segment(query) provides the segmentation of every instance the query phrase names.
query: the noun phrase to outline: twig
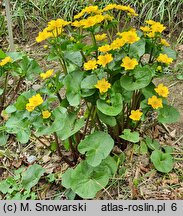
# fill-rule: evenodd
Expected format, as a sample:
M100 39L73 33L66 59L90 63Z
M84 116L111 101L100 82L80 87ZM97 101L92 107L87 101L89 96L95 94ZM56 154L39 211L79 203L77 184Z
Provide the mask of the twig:
M177 139L172 145L174 145L178 142L183 138L183 135Z
M10 105L12 101L15 97L20 87L21 83L23 79L24 78L20 77L16 87L13 94L12 95L12 96L9 101L5 107L9 106Z
M34 134L32 133L33 138L34 137L42 144L47 148L49 147L38 137Z
M5 6L6 14L7 22L8 32L9 40L10 50L12 53L15 49L13 38L12 25L11 17L10 8L10 2L9 0L5 0Z

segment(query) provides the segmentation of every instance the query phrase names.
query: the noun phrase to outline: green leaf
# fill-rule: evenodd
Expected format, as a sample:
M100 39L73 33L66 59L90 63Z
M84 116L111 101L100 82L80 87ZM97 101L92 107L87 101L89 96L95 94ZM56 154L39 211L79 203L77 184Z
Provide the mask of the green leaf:
M114 176L116 172L118 167L116 162L114 158L110 156L109 156L103 160L102 161L100 165L101 166L107 167L108 169L108 171L109 177L113 177Z
M167 153L164 153L159 150L154 150L151 155L151 157L150 157L153 164L157 170L161 172L166 173L170 172L173 168L173 159L171 155Z
M23 144L27 143L29 140L31 133L30 129L29 128L25 128L24 130L17 131L19 132L16 134L17 141L18 141Z
M36 92L34 90L30 90L30 91L25 92L20 95L17 99L14 105L17 110L25 110L26 104L28 103L28 99L33 96Z
M80 87L83 76L83 73L79 71L74 71L74 72L67 74L66 77L65 77L63 82L66 89L66 94L67 100L68 100L70 105L73 106L78 106L80 103L81 96L80 95Z
M17 100L15 104L16 109L19 110L24 110L26 105L28 102L28 100L25 96L21 95L17 98Z
M2 146L6 145L9 135L4 132L5 131L0 131L0 146Z
M135 57L141 57L145 52L145 43L146 45L145 40L142 39L140 40L135 43L131 45L130 46L129 55L131 55Z
M111 116L108 116L104 114L98 110L97 111L98 115L100 120L105 124L110 126L113 127L117 124L117 121L116 121L115 117Z
M22 185L25 189L29 190L30 189L37 184L39 180L45 171L45 169L43 169L40 165L36 164L33 165L28 167L28 168L24 173L23 171L22 178Z
M165 104L163 104L163 108L159 109L159 111L158 118L157 118L160 123L170 124L171 123L177 122L180 117L180 115L178 111L173 107L169 105Z
M10 52L6 54L8 54L8 56L10 56L14 61L21 60L23 57L24 56L26 55L20 52Z
M139 142L139 133L134 131L135 132L131 132L131 130L129 129L124 129L123 134L119 136L121 138L130 142L135 143Z
M129 91L137 90L145 87L148 86L151 81L152 77L152 72L149 66L145 66L143 67L138 67L132 72L133 76L125 75L121 77L120 82L121 86L125 89Z
M88 76L82 80L81 84L81 88L84 89L95 89L95 86L98 80L97 76L95 75L90 75Z
M110 103L108 103L105 101L101 99L98 99L97 102L97 108L104 114L110 116L115 116L119 114L122 110L123 106L122 105L122 101L123 101L122 97L120 93L116 93L111 99Z
M165 151L165 153L169 153L169 154L173 153L173 147L171 146L163 146L163 148Z
M62 185L67 188L70 188L77 194L81 197L85 199L87 199L94 198L97 192L105 187L107 184L111 175L113 175L116 170L117 170L117 165L116 167L115 162L108 158L107 157L106 161L103 161L99 166L95 167L90 166L86 161L82 161L73 171L73 169L69 169L66 171L62 177Z
M7 114L9 114L15 112L17 110L15 106L13 105L9 105L5 110Z
M162 53L168 55L169 58L173 58L175 60L177 57L177 52L173 50L169 47L163 47L162 50L161 54Z
M22 76L26 76L27 79L31 80L33 79L35 74L39 74L42 71L38 63L34 60L26 56L23 56L22 59L19 64L19 70L17 72Z
M24 117L22 113L22 112L18 113L13 113L8 120L5 125L7 129L7 132L10 133L16 133L20 130L24 130L26 128L30 125L30 123L27 118Z
M148 149L146 143L142 141L140 143L140 153L143 154L147 154L148 153Z
M158 141L156 140L152 140L152 139L148 137L147 136L145 141L149 149L153 150L157 150L160 149L160 145Z
M6 55L2 50L1 48L0 51L0 59L4 59L6 56Z
M105 159L110 153L114 145L114 141L109 134L102 132L93 132L95 133L88 135L83 141L82 140L78 146L78 149L81 154L85 154L86 152L86 160L89 165L94 166L94 167L99 165L101 163L102 159Z
M145 98L149 98L156 94L155 90L153 90L157 87L151 82L149 85L144 88L141 89L142 93L145 97Z
M64 57L71 62L79 67L83 66L82 65L82 61L83 59L81 53L78 51L65 51L64 53Z
M74 113L69 113L66 118L63 127L59 130L57 132L58 137L62 140L65 140L80 130L84 125L84 118L78 119L77 118L76 114Z
M47 135L51 135L52 133L57 132L63 129L63 127L64 127L67 116L67 112L66 108L60 106L55 109L54 110L52 113L55 118L55 119L52 125L50 126L45 126L41 127L37 130L35 135L37 136L41 136L47 134Z
M5 180L3 181L1 181L0 184L0 191L4 194L6 194L8 191L11 185Z
M4 89L0 88L0 97L3 93Z

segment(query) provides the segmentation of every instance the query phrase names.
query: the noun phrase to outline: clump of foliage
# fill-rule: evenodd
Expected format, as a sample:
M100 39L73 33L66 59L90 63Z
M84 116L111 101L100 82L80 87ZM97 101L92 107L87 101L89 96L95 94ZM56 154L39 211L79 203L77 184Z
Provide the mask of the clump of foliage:
M110 4L105 7L91 6L85 8L75 16L73 22L61 19L51 20L45 29L39 33L36 39L37 43L45 42L44 46L48 51L47 61L59 61L60 69L50 68L45 72L41 71L35 62L24 56L20 56L15 53L10 53L6 55L1 51L0 73L7 80L10 73L21 78L32 77L34 71L39 73L42 86L38 91L31 89L22 93L13 105L5 107L7 83L1 92L3 100L1 107L6 118L3 122L1 136L5 136L9 133L15 135L18 142L25 144L33 137L40 140L41 136L51 140L51 146L70 167L62 176L62 185L66 188L70 189L83 198L93 198L99 190L103 189L108 183L110 178L114 176L118 168L116 159L113 155L112 150L115 145L124 150L129 143L139 144L140 139L145 139L143 132L139 132L140 126L150 120L153 112L156 116L153 121L160 123L171 123L177 121L179 114L176 109L168 104L167 99L169 92L168 88L162 83L155 87L153 79L164 75L167 69L176 57L176 53L170 48L170 44L163 38L162 33L166 28L162 23L151 20L145 21L145 25L138 30L130 26L130 20L138 15L132 7L122 5ZM151 159L156 169L161 172L168 173L173 167L173 161L169 151L165 152L155 141L146 139L143 145L151 149ZM64 155L63 149L72 153L70 157ZM122 27L119 22L122 16L126 23ZM65 91L64 96L59 93Z

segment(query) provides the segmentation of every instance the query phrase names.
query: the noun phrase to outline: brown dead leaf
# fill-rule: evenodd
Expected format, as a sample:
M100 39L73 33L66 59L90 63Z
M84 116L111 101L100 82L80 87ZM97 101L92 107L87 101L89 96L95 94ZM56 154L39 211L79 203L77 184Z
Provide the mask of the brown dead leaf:
M16 161L18 160L16 160L12 162L12 164L15 168L19 168L22 164L22 159L20 160Z

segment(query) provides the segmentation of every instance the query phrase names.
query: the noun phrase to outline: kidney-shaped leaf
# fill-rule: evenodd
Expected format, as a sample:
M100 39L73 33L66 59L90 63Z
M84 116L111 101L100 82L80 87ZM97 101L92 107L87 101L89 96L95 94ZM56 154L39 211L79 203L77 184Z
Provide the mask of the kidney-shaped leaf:
M150 157L152 162L157 170L161 172L166 173L170 172L173 168L173 160L171 155L167 153L164 153L159 150L154 150L151 155L151 157Z
M133 143L135 143L139 142L139 133L134 131L135 132L131 132L131 130L129 129L124 129L123 134L118 137L121 137L123 139Z
M134 76L125 75L121 77L120 82L121 86L125 89L129 91L137 90L145 87L148 86L151 81L152 77L152 72L149 67L150 66L145 66L143 67L139 67L134 70L133 75Z
M94 132L94 133L89 135L82 141L80 143L78 147L78 149L81 154L85 154L86 152L86 160L88 164L95 167L96 166L97 166L101 163L102 159L104 159L108 156L114 145L114 141L109 134L102 132Z
M40 165L36 164L35 164L31 166L29 166L29 167L24 173L23 171L22 178L22 184L24 188L28 190L30 189L37 184L39 180L45 171Z
M110 103L108 103L105 101L101 99L98 99L97 102L97 108L104 114L110 116L115 116L119 114L122 110L122 97L120 93L116 93L111 99Z
M164 108L159 109L158 121L161 123L169 124L172 123L176 122L179 118L180 116L179 112L173 107L169 105L164 104L163 107Z
M67 188L70 188L77 194L81 197L85 199L94 198L97 192L102 189L106 186L112 173L113 175L116 170L117 170L117 166L113 158L109 157L107 157L99 166L95 167L90 166L86 161L82 161L75 169L68 169L64 174L62 177L62 185ZM111 163L112 161L112 165L111 167Z

